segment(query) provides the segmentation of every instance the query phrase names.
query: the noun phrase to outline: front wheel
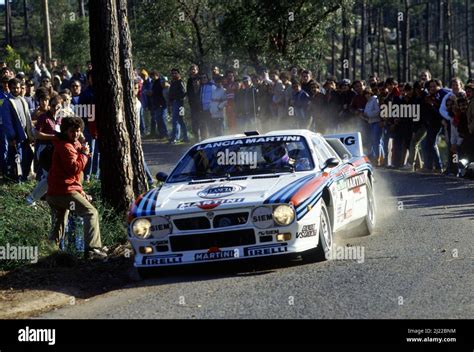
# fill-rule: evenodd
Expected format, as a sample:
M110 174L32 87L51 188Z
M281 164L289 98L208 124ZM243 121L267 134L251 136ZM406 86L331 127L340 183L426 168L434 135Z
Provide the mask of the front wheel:
M326 254L332 250L333 242L333 234L330 220L326 204L325 205L324 200L321 205L320 221L319 228L319 242L316 248L309 250L302 254L302 257L305 262L316 262L323 261L327 259Z

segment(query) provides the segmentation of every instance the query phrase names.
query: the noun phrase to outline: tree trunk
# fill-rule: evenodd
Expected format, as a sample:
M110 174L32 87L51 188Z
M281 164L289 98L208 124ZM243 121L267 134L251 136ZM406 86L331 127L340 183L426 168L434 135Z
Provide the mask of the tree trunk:
M427 59L429 59L430 41L430 3L431 2L427 1L425 6L425 29L424 27L425 33L425 54Z
M137 113L134 92L134 80L132 54L132 46L129 27L128 24L126 0L117 0L118 10L118 28L120 36L120 66L124 97L125 119L130 140L130 148L133 172L134 176L133 181L134 196L138 196L147 190L146 175L144 167L144 159L140 131L140 118Z
M78 0L78 9L79 17L85 17L85 11L84 0ZM94 0L89 0L92 1Z
M357 37L358 29L357 22L358 21L354 20L354 34L352 44L352 80L353 82L356 78L357 74L357 64L356 66L357 60ZM354 7L354 11L355 13L355 9Z
M28 7L27 0L23 0L23 4L24 20L24 35L27 36L29 35L29 29L28 12Z
M335 61L336 63L335 57L336 53L335 38L335 34L333 30L331 30L331 74L334 78L336 74Z
M440 49L440 45L443 41L443 33L442 29L443 25L443 17L442 15L443 11L442 0L438 0L437 4L438 16L437 30L438 36L436 42L436 62L440 62L440 54L441 50Z
M376 24L377 32L377 69L376 67L377 76L381 76L380 66L381 46L381 36L383 32L382 22L381 19L382 15L382 11L378 9L377 10L377 20Z
M11 6L9 0L5 0L5 39L6 45L10 45L11 46L13 45L12 34L11 13Z
M409 0L404 0L404 19L403 23L402 46L402 51L403 65L402 78L404 82L409 82L409 46L410 28L409 5Z
M347 77L346 72L346 60L348 60L347 49L347 35L346 31L347 27L347 20L346 11L344 7L342 10L342 39L341 60L341 77L342 79Z
M362 39L361 48L361 64L360 79L364 80L365 78L366 80L366 51L367 37L366 16L367 9L366 8L366 1L362 0L361 9L361 41Z
M44 29L45 43L45 48L46 60L44 60L48 62L51 60L52 56L52 51L51 36L50 32L49 13L49 9L48 0L42 0L43 10Z
M401 32L400 29L400 21L401 23L400 17L400 13L397 14L396 29L397 33L396 34L396 46L397 66L397 79L399 83L401 80L401 62L400 37Z
M454 38L452 18L452 0L448 0L447 5L448 6L447 13L447 19L448 39L447 37L448 43L448 53L449 75L449 79L448 77L449 83L453 77L457 74L457 65L455 62L454 47L453 38Z
M368 14L368 27L369 31L370 53L370 74L373 74L375 71L375 49L374 47L376 26L375 25L376 21L374 19L374 9L371 7L369 7Z
M466 53L467 63L468 73L468 77L472 77L473 74L472 67L470 52L470 26L469 28L470 22L470 0L465 0L465 19L466 23L465 27L466 47Z
M385 34L386 33L382 32L382 36L384 48L385 64L386 68L385 73L389 75L387 76L392 76L392 75L389 58L388 54L388 50L387 45ZM383 31L384 26L383 19L381 22L381 30ZM382 18L382 13L381 16Z
M450 55L449 50L447 50L449 32L448 11L448 5L447 1L444 5L444 23L443 30L444 28L443 35L443 73L442 77L443 85L446 81L446 78L450 76L450 62L449 57ZM448 69L448 72L445 70Z
M119 211L125 211L135 197L133 189L133 170L130 155L130 139L127 130L123 97L123 87L121 79L120 38L118 21L117 4L116 0L103 0L101 1L89 1L90 48L92 63L94 69L93 83L95 88L96 120L99 136L99 141L101 153L100 164L101 187L104 200Z

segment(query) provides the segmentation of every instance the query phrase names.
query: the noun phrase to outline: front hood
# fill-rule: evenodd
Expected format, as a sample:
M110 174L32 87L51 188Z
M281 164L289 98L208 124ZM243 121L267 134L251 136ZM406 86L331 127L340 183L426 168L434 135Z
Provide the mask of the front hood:
M130 215L134 217L155 215L169 215L179 213L213 209L219 207L219 209L246 205L251 206L264 203L288 202L292 194L303 184L315 176L314 172L300 172L266 176L257 176L229 180L221 179L210 182L165 184L161 187L153 189L139 198L132 207Z

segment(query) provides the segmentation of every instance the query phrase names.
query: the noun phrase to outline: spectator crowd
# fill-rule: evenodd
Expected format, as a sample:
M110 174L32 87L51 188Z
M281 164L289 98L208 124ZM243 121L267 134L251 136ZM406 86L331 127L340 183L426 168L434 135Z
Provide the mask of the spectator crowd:
M149 111L150 123L146 125L142 117L142 133L148 132L149 136L167 140L171 143L189 142L189 130L196 141L214 136L237 133L247 130L308 129L322 133L350 132L359 131L362 135L366 153L375 165L431 173L449 173L459 175L461 162L474 161L474 81L470 79L463 83L459 78L453 78L446 87L439 79L432 78L429 71L423 70L415 82L397 82L392 76L384 79L371 74L366 81L328 78L322 83L315 81L310 70L292 67L285 71L263 69L259 72L238 77L232 69L221 75L219 67L213 67L211 73L200 72L198 65L191 65L186 77L176 68L171 70L171 80L154 70L149 74L144 68L137 74L140 101L144 111ZM168 119L171 123L171 133L167 126Z

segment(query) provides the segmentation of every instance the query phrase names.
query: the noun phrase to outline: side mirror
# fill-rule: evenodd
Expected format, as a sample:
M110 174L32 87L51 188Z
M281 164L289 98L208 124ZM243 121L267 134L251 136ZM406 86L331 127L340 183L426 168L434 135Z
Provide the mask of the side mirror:
M158 172L156 175L156 177L157 181L161 182L165 182L168 177L168 174L167 174L163 172Z
M332 157L328 159L327 159L323 166L321 170L323 171L327 168L330 167L328 168L337 167L335 166L339 165L339 160L336 158Z

